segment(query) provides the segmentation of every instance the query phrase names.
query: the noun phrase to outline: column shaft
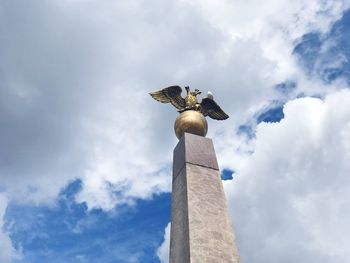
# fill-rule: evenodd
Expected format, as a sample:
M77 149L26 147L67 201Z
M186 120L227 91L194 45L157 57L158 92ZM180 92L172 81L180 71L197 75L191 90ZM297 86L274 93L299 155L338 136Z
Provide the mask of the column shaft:
M229 217L228 210L212 140L207 138L191 134L185 133L174 150L173 175L172 198L171 234L170 251L170 263L239 263L239 257L234 235Z

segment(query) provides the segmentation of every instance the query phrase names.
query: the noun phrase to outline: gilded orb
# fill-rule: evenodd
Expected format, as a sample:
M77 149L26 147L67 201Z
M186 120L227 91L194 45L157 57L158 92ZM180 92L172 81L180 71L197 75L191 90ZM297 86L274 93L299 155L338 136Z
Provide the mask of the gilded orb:
M203 114L197 111L193 110L187 110L183 112L176 118L174 127L177 138L180 139L183 135L185 132L205 137L207 133L208 127L206 119L203 115Z

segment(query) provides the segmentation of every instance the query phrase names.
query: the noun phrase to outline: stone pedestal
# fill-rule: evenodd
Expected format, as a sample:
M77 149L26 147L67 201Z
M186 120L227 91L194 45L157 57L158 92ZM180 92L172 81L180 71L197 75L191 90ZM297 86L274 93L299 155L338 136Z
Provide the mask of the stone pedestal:
M229 217L228 210L212 140L207 138L187 133L185 133L174 150L173 167L172 201L171 222L170 263L239 263L239 257L231 224Z

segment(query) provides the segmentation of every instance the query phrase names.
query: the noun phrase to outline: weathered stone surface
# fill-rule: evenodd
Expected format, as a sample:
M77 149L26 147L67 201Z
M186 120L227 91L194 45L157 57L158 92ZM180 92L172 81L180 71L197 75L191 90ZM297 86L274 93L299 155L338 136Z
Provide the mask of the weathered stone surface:
M173 175L178 174L185 164L185 163L189 163L210 168L217 170L219 169L213 144L211 139L199 136L193 134L185 133L177 145L174 150L173 161Z
M170 254L171 262L190 262L190 258L189 231L188 213L187 186L186 178L185 174L186 172L184 168L179 174L177 178L173 183L172 188L172 202L171 223L171 227Z
M174 151L172 210L171 241L170 248L170 263L222 263L226 262L239 263L239 258L238 253L233 232L228 214L228 210L222 184L219 173L215 153L212 142L210 139L186 133L180 141Z

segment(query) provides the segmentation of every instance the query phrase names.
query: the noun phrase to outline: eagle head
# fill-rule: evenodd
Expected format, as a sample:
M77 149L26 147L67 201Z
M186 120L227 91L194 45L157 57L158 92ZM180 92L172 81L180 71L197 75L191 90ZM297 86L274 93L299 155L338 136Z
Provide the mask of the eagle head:
M212 100L214 99L213 96L212 92L208 91L207 95L207 99L208 98Z
M201 91L197 89L195 89L195 94L197 95L201 94Z

